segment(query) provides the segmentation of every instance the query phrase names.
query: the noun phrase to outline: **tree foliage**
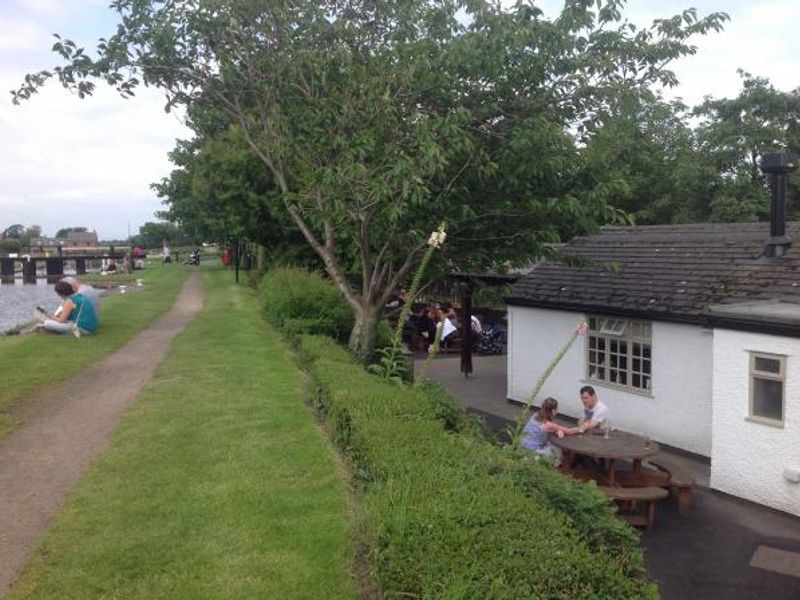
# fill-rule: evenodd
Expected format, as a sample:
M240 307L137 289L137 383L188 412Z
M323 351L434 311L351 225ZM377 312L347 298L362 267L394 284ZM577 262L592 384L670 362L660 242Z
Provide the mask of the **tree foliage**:
M52 76L81 96L92 94L95 80L104 80L128 98L142 82L165 90L168 106L207 107L224 115L231 128L218 139L203 140L206 153L192 156L203 177L173 177L166 185L184 186L181 190L163 190L170 199L184 197L218 202L225 227L250 227L259 223L258 211L227 213L227 206L275 206L304 237L356 315L351 346L365 356L370 351L379 312L422 255L430 230L444 220L451 240L441 258L452 268L475 269L525 262L561 236L583 232L618 216L609 201L619 190L619 182L594 171L575 142L575 134L589 137L606 118L617 113L654 83L673 85L676 78L664 65L695 50L690 37L720 28L727 16L716 13L700 19L693 8L640 30L623 18L623 0L567 0L558 18L547 20L532 2L519 2L508 8L483 0L299 0L288 4L232 0L113 0L121 21L115 34L100 43L94 59L70 40L58 37L54 48L65 60L61 67L28 75L13 100L27 99ZM258 201L230 184L241 172L226 172L224 165L243 165L251 156L230 157L215 166L221 150L209 147L223 142L226 152L237 152L239 135L266 175ZM189 218L188 212L173 203L176 218ZM215 167L222 167L218 182Z
M86 227L68 227L66 228L62 228L57 231L55 235L56 238L64 239L68 237L70 233L74 232L79 233L83 233L88 231Z

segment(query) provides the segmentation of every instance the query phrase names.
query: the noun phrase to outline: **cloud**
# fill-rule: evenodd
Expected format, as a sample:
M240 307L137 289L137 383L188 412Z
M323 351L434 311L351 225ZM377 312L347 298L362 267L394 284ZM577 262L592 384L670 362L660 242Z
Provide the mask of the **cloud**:
M123 100L111 89L100 83L94 96L81 100L52 81L30 100L19 106L12 105L7 94L0 102L0 179L0 227L11 223L38 224L51 234L60 227L81 225L97 230L101 237L125 238L130 221L133 234L143 222L155 219L153 213L162 207L149 186L173 170L167 156L178 137L189 138L192 133L174 116L163 112L164 98L154 89L141 89L133 99ZM18 88L25 73L53 65L58 59L50 51L53 31L76 32L91 41L107 32L114 16L103 3L92 0L12 0L0 6L0 91Z

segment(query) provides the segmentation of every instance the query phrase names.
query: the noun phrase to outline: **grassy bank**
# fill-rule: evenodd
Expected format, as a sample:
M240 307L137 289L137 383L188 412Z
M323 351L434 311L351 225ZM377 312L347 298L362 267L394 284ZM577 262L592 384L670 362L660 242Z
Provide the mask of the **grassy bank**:
M349 573L353 550L343 487L331 451L303 403L301 379L274 333L259 320L255 299L247 288L231 286L229 272L206 272L206 298L203 311L174 342L172 350L137 403L127 413L112 440L111 447L90 470L67 502L9 599L86 598L322 598L329 599L357 597Z
M123 295L116 293L107 294L101 301L101 326L96 335L77 340L71 336L35 334L16 336L0 337L0 363L2 370L0 389L0 436L11 424L8 414L9 408L14 401L42 386L66 379L105 355L122 346L132 337L147 326L159 315L172 306L178 293L190 270L176 265L153 265L131 277L144 279L144 288L130 288L130 292Z

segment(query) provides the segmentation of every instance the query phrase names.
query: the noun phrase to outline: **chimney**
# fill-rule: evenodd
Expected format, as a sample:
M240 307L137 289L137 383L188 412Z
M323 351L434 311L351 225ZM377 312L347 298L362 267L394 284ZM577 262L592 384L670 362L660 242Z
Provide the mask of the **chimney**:
M798 168L798 157L790 153L772 153L763 155L759 166L763 172L770 175L771 198L770 227L770 237L765 246L761 258L769 260L782 257L791 246L792 241L786 234L785 228L786 220L786 185L787 175Z

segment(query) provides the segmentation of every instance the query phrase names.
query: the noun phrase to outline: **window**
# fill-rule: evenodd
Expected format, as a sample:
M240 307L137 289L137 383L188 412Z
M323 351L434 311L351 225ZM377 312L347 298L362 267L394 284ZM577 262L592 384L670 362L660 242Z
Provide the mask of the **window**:
M651 369L652 362L651 337L651 325L646 322L595 316L588 319L589 325L587 351L587 375L590 380L611 384L639 391L651 391L652 378Z
M750 417L756 420L782 426L784 417L785 356L750 352Z

